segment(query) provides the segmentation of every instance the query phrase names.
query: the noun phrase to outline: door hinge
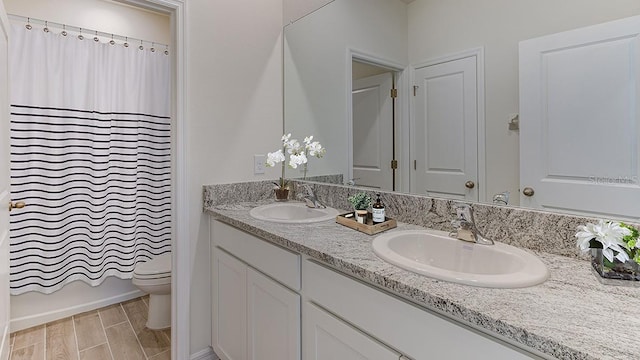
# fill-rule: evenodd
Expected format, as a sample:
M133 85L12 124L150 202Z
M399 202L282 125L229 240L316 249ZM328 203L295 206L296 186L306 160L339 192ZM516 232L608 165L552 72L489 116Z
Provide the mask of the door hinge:
M394 160L391 161L391 169L397 169L398 165L398 161L394 159Z
M397 89L393 88L392 90L391 88L390 94L391 98L397 98L398 94Z
M413 96L416 96L417 94L417 90L419 87L420 86L414 85L413 88Z
M417 160L414 160L414 170L417 170Z

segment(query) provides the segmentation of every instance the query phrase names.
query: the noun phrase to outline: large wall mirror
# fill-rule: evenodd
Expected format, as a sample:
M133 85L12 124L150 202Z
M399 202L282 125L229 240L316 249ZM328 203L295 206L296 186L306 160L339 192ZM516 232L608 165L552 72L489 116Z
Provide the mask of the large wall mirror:
M552 194L541 183L530 187L520 178L532 164L521 163L523 139L522 97L520 93L521 51L519 47L523 41L640 15L640 3L636 0L605 1L601 0L461 0L457 1L423 0L336 0L322 3L321 7L284 27L284 129L299 139L311 134L328 149L324 160L310 159L309 175L339 174L361 186L476 201L545 208L549 210L635 218L640 216L610 207L601 211L590 211L589 206L574 212L551 200L539 201L546 194L547 198L590 197L589 186L581 193L560 190ZM589 167L574 170L572 164L586 164L603 153L588 148L572 153L571 147L581 146L577 140L556 139L557 145L544 143L568 156L552 156L549 173L565 183L606 182L630 190L638 189L640 115L635 108L640 102L637 97L624 105L631 110L616 114L624 117L611 139L619 134L625 138L619 150L626 154L621 168ZM596 64L591 59L605 53L601 46L596 49L587 48L583 54L564 52L543 61L547 77L557 69L555 90L569 83L577 88L584 79L583 89L599 88L591 77L607 82L606 76L578 73L591 68L572 64ZM590 99L610 94L623 80L584 94L584 106L573 98L575 118L595 111ZM629 50L630 73L639 62L638 36L621 36L632 40L619 44L601 40L610 52L612 48ZM592 137L576 126L578 119L562 126L550 122L544 126L563 134ZM640 81L633 81L620 96L634 96ZM626 192L614 195L616 202L636 202ZM629 65L604 62L615 71ZM537 45L537 54L558 53ZM593 127L592 131L607 131L607 125ZM592 121L608 121L606 113ZM294 169L287 176L300 176ZM555 112L566 115L566 109ZM523 143L536 143L530 139Z

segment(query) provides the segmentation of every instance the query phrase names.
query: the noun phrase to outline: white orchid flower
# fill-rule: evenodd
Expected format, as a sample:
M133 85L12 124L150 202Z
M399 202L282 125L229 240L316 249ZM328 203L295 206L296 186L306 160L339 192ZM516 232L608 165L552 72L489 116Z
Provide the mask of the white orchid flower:
M295 139L293 139L288 141L285 145L289 154L297 155L302 151L302 147L300 143Z
M294 169L296 169L298 165L301 165L307 163L307 158L305 154L303 153L299 153L301 154L291 154L290 157L289 166Z
M309 145L313 139L313 136L309 136L304 138L304 143L307 145Z
M309 155L319 158L320 158L325 154L326 150L318 141L316 141L306 145L306 149L308 150Z
M280 149L275 152L271 153L268 153L267 156L266 165L269 167L274 167L276 163L279 163L285 161L285 156L282 151L282 149Z
M291 136L291 133L285 135L283 135L281 139L283 143L284 143L288 142Z

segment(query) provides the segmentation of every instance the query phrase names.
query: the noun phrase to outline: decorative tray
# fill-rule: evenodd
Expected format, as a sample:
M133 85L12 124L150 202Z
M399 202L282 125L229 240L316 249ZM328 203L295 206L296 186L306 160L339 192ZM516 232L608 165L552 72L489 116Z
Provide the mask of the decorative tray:
M397 220L386 217L384 222L376 224L373 224L371 218L367 217L367 223L363 224L358 222L353 215L353 212L349 212L347 213L341 214L336 217L336 222L340 224L364 233L371 235L377 234L384 231L397 227Z

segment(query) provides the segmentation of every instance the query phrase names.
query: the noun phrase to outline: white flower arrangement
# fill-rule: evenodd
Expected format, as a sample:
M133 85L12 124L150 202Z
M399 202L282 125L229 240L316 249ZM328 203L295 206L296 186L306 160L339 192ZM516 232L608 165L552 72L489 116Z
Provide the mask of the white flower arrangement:
M288 167L296 169L301 165L303 166L304 174L304 178L306 179L308 159L310 157L322 158L326 152L326 149L317 141L313 141L313 136L305 137L303 141L304 145L303 147L297 139L291 139L291 133L283 135L281 139L283 144L282 148L272 153L267 153L266 167L274 167L277 163L282 163L282 174L279 183L275 184L281 189L284 189L288 187L288 182L285 178L285 169L286 155L289 155Z
M584 252L588 251L592 248L601 248L603 256L612 264L615 258L622 263L632 260L640 265L640 248L639 233L637 229L625 223L600 220L597 225L590 223L578 227L578 232L574 235L577 239L577 246Z

